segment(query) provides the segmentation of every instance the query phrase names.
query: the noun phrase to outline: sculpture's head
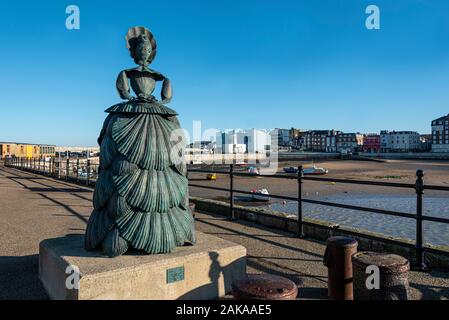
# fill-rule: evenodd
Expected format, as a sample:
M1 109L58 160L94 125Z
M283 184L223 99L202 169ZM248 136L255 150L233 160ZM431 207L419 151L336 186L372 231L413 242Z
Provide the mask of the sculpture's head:
M129 29L126 38L127 42L127 46L130 51L131 56L134 60L136 64L140 65L145 66L151 63L154 58L156 54L156 42L152 33L147 29L143 27L134 27Z

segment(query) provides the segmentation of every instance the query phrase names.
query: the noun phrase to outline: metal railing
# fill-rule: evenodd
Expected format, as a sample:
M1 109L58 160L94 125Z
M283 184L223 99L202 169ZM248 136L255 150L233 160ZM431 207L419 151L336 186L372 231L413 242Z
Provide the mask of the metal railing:
M433 216L423 215L423 196L425 190L444 191L449 191L449 187L443 186L425 185L423 178L425 173L421 170L417 170L415 183L396 183L360 180L304 176L303 166L298 166L298 174L285 174L263 175L234 171L234 164L229 164L229 171L208 169L189 169L187 173L211 173L229 175L230 181L228 188L209 186L199 184L189 183L189 187L195 187L226 192L230 193L230 201L229 220L235 220L235 193L251 195L255 193L234 188L234 176L274 178L296 180L298 185L296 197L270 194L271 198L296 201L298 206L297 229L297 237L304 237L304 225L322 227L324 226L303 220L303 203L306 203L367 212L416 220L416 238L414 244L392 239L378 237L373 235L346 230L339 230L345 233L352 235L390 243L405 247L414 248L416 253L416 263L419 270L427 270L424 260L424 252L434 253L449 256L449 252L429 247L424 245L423 232L423 222L425 221L449 224L449 219ZM409 213L331 202L303 198L303 181L331 182L338 183L412 189L416 195L416 213ZM94 185L98 173L99 163L93 163L88 159L63 159L59 161L55 157L48 160L40 158L35 159L29 158L10 158L5 160L5 165L54 177L60 179L88 185Z
M230 194L230 204L229 219L235 220L234 205L234 193L252 195L255 193L242 190L234 189L234 176L257 177L287 179L292 179L297 181L298 187L297 196L295 197L280 195L268 195L272 198L296 201L298 206L297 229L297 237L304 237L304 225L319 227L324 227L309 221L304 221L303 216L303 203L307 203L319 205L367 212L412 219L416 220L416 235L415 244L391 239L383 238L368 234L349 231L341 231L356 236L361 236L372 239L390 243L405 247L414 248L416 251L416 262L418 270L427 270L424 260L424 253L429 252L449 256L449 252L424 246L423 231L423 222L428 221L449 224L449 219L439 217L423 215L423 195L425 190L449 191L449 187L429 185L425 185L423 178L425 173L421 170L417 170L416 175L416 180L414 184L345 179L318 177L306 177L302 166L298 166L298 174L284 174L264 175L242 172L236 172L232 163L228 171L221 170L193 169L189 169L189 172L202 173L211 173L229 175L230 181L229 188L223 188L189 183L189 187L194 187L229 192ZM358 206L333 202L308 199L303 197L303 181L329 182L360 185L380 186L385 187L413 189L416 195L416 213L409 213Z
M63 180L79 183L88 186L94 185L98 175L99 163L88 158L72 158L68 157L62 158L22 158L14 157L16 158L9 158L5 159L5 166L14 167L31 172L42 174Z

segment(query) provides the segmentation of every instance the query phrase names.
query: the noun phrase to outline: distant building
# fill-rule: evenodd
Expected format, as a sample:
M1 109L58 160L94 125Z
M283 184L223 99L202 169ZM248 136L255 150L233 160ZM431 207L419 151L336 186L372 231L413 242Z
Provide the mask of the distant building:
M430 152L432 149L432 134L421 134L420 137L420 151L425 152Z
M55 145L39 144L35 144L12 142L0 142L0 158L2 159L10 157L36 158L43 157L55 157Z
M197 141L192 143L191 143L186 147L191 148L207 149L212 145L212 141Z
M300 148L302 145L302 137L304 133L299 129L293 128L291 128L289 132L290 138L290 146L294 147L295 148Z
M432 152L449 152L449 114L439 118L432 121Z
M381 138L381 152L385 153L394 152L419 152L421 149L421 145L420 136L418 132L412 131L392 131L382 130L380 134Z
M290 129L286 129L276 128L278 142L278 146L291 146L291 142Z
M263 153L269 151L271 148L271 135L264 130L252 129L247 130L233 130L225 132L217 132L216 139L216 153L221 153L225 154L234 153Z
M305 133L303 137L304 142L303 143L303 149L307 151L320 152L337 152L336 136L341 132L334 130L312 130Z
M359 133L341 133L336 136L336 143L337 151L340 152L352 152L350 153L356 152L360 150L363 144L364 135Z
M364 136L362 150L366 153L380 153L381 147L381 138L379 134L369 134Z

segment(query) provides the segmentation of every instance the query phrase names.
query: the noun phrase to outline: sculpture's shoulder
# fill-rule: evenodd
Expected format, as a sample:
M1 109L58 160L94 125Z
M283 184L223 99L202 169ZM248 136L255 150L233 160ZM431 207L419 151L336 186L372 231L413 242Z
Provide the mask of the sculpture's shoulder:
M114 105L104 111L111 114L114 113L122 113L145 114L158 114L171 117L172 116L177 116L178 114L176 111L158 102L141 102L137 100L130 100Z

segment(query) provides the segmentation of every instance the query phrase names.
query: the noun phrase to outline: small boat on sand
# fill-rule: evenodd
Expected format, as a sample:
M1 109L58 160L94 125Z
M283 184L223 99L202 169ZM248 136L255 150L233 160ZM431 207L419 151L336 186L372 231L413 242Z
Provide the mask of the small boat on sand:
M298 172L298 168L294 167L284 167L283 170L285 173L296 173Z
M316 167L314 164L313 167L309 168L307 168L303 169L303 170L304 175L324 175L328 173L329 172L327 169L320 167Z
M260 174L260 172L258 168L253 166L250 166L248 169L248 173L258 175Z
M303 171L304 175L323 175L328 173L328 170L324 168L313 165L311 168L304 168ZM294 167L286 167L282 170L286 173L290 173L297 174L298 172L298 168Z
M270 197L269 193L267 189L263 188L264 189L253 189L250 191L252 194L252 199L255 201L263 201L267 202L270 201Z

